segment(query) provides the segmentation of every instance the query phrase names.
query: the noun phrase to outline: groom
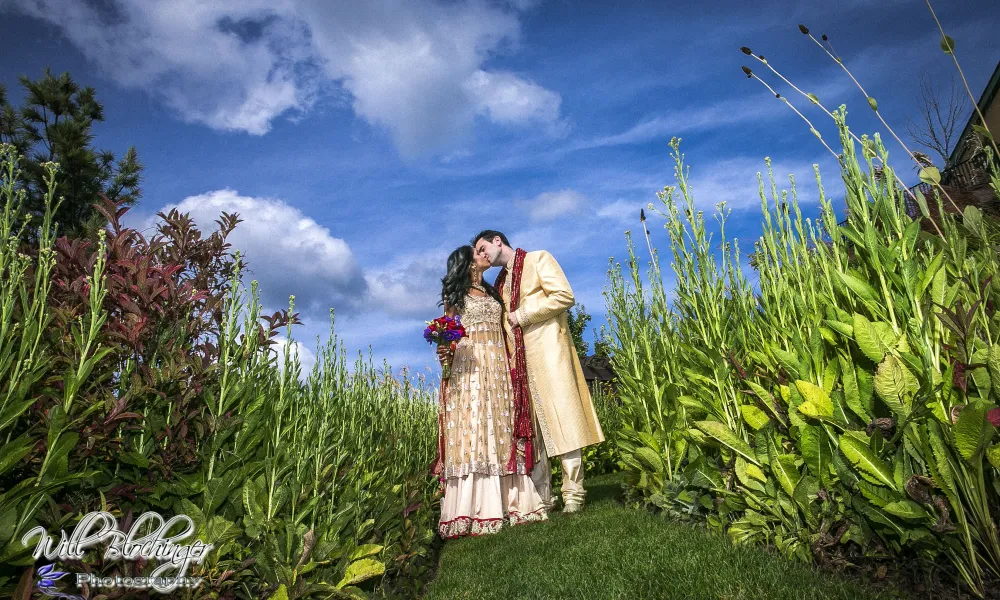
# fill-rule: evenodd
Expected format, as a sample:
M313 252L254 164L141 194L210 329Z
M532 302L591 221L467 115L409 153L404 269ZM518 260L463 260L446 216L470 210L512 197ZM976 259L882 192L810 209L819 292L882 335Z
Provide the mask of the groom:
M596 414L568 326L566 311L575 303L571 287L558 263L548 251L526 251L512 248L503 233L486 229L473 239L476 254L486 257L492 266L502 267L495 284L507 307L508 346L511 350L512 381L517 402L519 389L523 391L524 409L525 418L515 426L517 437L523 439L528 436L526 465L534 464L530 474L548 510L552 508L550 456L559 456L562 464L562 493L565 512L578 512L584 505L582 447L604 442L604 435Z

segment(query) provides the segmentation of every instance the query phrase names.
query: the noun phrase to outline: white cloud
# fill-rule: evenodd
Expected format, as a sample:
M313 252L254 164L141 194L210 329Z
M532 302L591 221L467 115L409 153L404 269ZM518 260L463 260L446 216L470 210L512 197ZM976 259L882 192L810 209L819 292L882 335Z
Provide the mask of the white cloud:
M332 3L325 0L241 0L236 2L115 0L100 4L46 0L0 2L0 11L15 11L55 25L101 72L123 87L142 89L171 107L182 119L222 130L266 134L275 118L293 111L307 111L316 101L320 90L334 84L349 93L355 114L371 124L386 129L402 154L409 157L452 150L467 139L477 113L502 126L540 124L553 135L565 129L559 117L560 95L511 73L484 71L485 64L494 54L517 47L520 30L518 11L529 7L521 1L507 7L480 0L445 2L437 0L392 0L385 2Z
M594 137L574 144L570 149L577 150L645 143L653 140L674 137L691 131L710 130L725 126L785 118L798 119L794 112L770 93L758 94L748 94L740 97L723 100L703 106L686 107L664 113L649 116L625 131L615 134ZM812 91L822 99L840 96L850 84L839 79L832 82L821 82L812 86L803 86L806 91ZM808 100L796 95L788 98L799 110L811 114ZM821 126L824 121L817 121L817 126Z
M348 244L342 239L333 237L328 229L320 225L297 209L280 200L242 196L229 188L186 198L178 204L164 207L164 213L175 207L182 213L189 213L202 231L212 230L221 212L238 213L242 221L230 235L228 241L246 257L250 271L245 278L259 280L262 305L271 310L287 307L289 294L296 295L296 311L326 316L328 308L357 310L367 292L365 279Z
M531 82L522 79L510 73L490 73L480 70L472 74L464 83L464 87L479 108L480 112L488 116L496 123L525 124L539 123L552 126L554 131L559 131L559 117L561 98L558 94Z
M647 203L638 201L627 201L623 199L619 199L609 204L604 205L597 211L596 216L601 219L611 221L620 224L635 222L638 223L640 209L644 208Z
M587 201L586 197L572 189L565 189L553 192L544 192L529 200L523 200L516 203L522 207L526 208L532 220L537 221L549 220L578 211Z
M272 119L290 109L305 109L311 104L311 90L295 73L304 57L301 53L301 27L283 17L290 8L288 3L251 0L235 3L222 3L185 0L166 2L119 1L103 8L84 2L66 2L58 0L36 0L14 4L13 9L60 27L67 38L107 76L123 87L144 89L166 103L185 120L202 123L217 129L262 134L268 131Z
M283 368L285 348L288 347L290 355L293 359L297 356L300 366L300 380L305 381L308 377L316 362L316 354L311 350L302 342L293 340L289 346L289 339L281 336L275 338L276 343L270 348L277 353L277 362L279 368Z
M735 157L692 167L689 182L696 206L707 212L714 209L715 204L725 201L728 208L736 210L747 209L758 209L761 203L757 173L763 178L766 193L770 201L771 191L766 164L762 158L752 157ZM818 203L818 194L812 162L803 161L775 160L771 165L779 195L782 189L791 190L789 175L794 176L800 205ZM826 173L825 186L828 197L837 190L838 180L835 175L840 172L832 158L823 155L819 161L822 174ZM683 202L678 190L675 195L679 202Z
M398 257L391 264L378 268L369 269L365 274L368 290L368 306L380 309L388 314L396 316L418 316L425 317L439 313L442 309L437 305L441 294L441 280L445 273L447 255L439 252L429 252L425 254Z
M520 32L516 14L477 0L445 4L431 1L353 4L348 11L333 10L323 0L302 0L299 12L311 26L313 44L328 76L340 82L352 94L355 113L370 123L386 128L403 155L411 157L431 151L446 151L454 148L467 138L475 114L483 114L496 123L508 125L539 121L555 124L559 115L559 95L509 73L488 73L482 67L492 53L517 44ZM499 98L485 95L489 92L503 92Z

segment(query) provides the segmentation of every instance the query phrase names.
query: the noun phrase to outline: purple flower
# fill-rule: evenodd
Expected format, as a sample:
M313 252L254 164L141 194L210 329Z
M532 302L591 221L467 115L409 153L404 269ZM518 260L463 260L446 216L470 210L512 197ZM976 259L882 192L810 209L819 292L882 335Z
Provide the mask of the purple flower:
M68 574L67 572L62 572L54 571L54 565L51 564L45 565L39 568L37 572L41 579L39 586L42 587L52 587L55 581Z

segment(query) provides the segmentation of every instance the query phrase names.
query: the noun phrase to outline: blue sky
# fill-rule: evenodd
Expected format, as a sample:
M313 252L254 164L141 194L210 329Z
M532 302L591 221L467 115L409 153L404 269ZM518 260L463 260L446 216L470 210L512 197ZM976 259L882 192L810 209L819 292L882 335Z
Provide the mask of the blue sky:
M839 198L842 188L834 162L795 114L739 70L743 63L760 70L738 47L748 45L804 90L817 94L829 108L846 102L855 132L880 132L880 126L847 76L796 28L799 22L827 35L899 133L917 108L919 76L950 84L955 68L938 46L940 36L923 0L746 3L740 2L573 2L556 0L329 2L325 0L247 0L234 2L111 0L0 0L0 82L19 101L18 74L38 77L46 66L97 88L107 121L97 126L97 145L120 153L133 144L146 166L143 198L128 222L148 228L157 212L178 205L208 229L221 211L238 211L245 220L230 239L247 254L268 310L282 308L293 293L306 324L297 332L307 364L317 335L326 336L329 306L337 310L338 331L350 349L365 349L396 367L430 368L434 356L420 336L425 321L434 317L447 254L484 227L503 230L516 246L552 251L598 327L604 320L603 290L609 258L625 255L625 230L641 231L637 213L674 179L668 141L681 136L697 204L708 212L723 199L734 211L728 233L749 249L760 232L756 174L769 156L779 178L794 173L806 214L815 216L818 197L811 166L819 163L828 195ZM977 99L1000 57L1000 4L992 0L938 0L937 9ZM788 95L835 142L836 131L818 110ZM653 244L666 247L665 234L655 216L650 221Z

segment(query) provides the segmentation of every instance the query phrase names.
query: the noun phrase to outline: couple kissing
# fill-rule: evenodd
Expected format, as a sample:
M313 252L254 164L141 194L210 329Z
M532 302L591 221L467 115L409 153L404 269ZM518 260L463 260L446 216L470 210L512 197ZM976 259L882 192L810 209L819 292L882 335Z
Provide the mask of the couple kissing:
M487 229L476 236L471 245L463 245L449 255L446 275L442 280L442 304L447 317L458 317L467 334L451 347L439 346L439 358L450 365L450 375L441 382L438 453L433 471L441 477L444 489L438 533L444 538L495 533L506 525L545 520L556 503L551 492L550 456L561 459L563 512L572 513L581 509L585 500L581 448L605 441L569 330L566 311L575 304L573 292L559 264L549 252L514 249L502 232ZM493 285L483 280L483 273L493 266L502 268Z

